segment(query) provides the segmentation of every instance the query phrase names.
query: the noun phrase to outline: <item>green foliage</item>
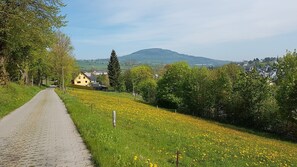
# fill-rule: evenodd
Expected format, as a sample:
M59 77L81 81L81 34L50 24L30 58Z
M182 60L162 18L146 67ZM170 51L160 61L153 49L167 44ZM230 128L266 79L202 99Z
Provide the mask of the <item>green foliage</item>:
M203 67L204 68L195 68L191 69L190 73L185 77L183 85L183 92L182 96L184 104L186 105L188 109L194 113L195 115L204 116L208 115L213 105L214 99L212 92L210 91L212 87L212 82L209 76L210 76L210 72L207 68Z
M176 109L183 106L183 101L182 97L184 90L184 80L190 71L190 68L188 64L184 62L179 62L168 66L166 72L165 72L163 77L158 81L157 93L156 100L159 105L164 107Z
M96 81L101 84L107 86L109 86L109 80L108 75L103 75L105 74L101 75L98 75Z
M156 96L156 92L157 84L155 80L153 79L146 79L148 80L144 80L139 83L138 86L137 86L142 96L143 100L144 100L150 103L155 103Z
M56 41L53 45L50 51L50 55L51 69L52 77L58 80L58 83L61 89L65 90L65 84L70 83L71 79L73 79L79 71L75 63L76 63L75 59L73 56L72 52L73 48L71 44L70 38L64 34L60 32L56 32Z
M280 106L281 114L285 120L289 121L293 121L297 124L297 55L296 50L293 52L289 52L283 57L284 58L279 60L278 84L279 87L277 95L278 95L277 98L279 106Z
M139 84L144 81L150 79L154 78L153 77L153 72L152 68L146 65L143 65L134 67L130 70L131 72L131 76L133 88L135 93L140 93L140 89Z
M172 109L176 109L180 112L203 117L259 130L269 131L274 133L283 134L294 140L297 130L297 126L295 122L297 118L296 107L297 109L297 67L297 59L296 52L289 52L284 58L279 60L279 68L277 86L268 78L261 76L259 71L255 70L246 72L236 64L229 64L218 68L210 69L205 67L199 68L197 67L191 68L187 63L181 62L165 66L157 72L162 77L158 78L153 78L154 71L148 66L143 65L135 67L125 72L123 76L127 92L135 90L135 92L141 94L144 100L151 103L156 102L159 106ZM254 63L260 63L259 59L255 59ZM268 57L265 61L271 61ZM157 81L157 87L155 87L155 81Z
M233 86L233 82L231 78L232 76L231 74L236 73L237 69L239 71L240 70L235 68L235 69L229 71L230 73L228 73L228 71L231 67L233 65L229 64L231 65L226 65L211 72L214 74L212 74L214 78L212 82L212 89L209 91L212 93L214 102L213 111L214 111L213 116L213 118L220 120L224 119L224 115L229 109L229 108L231 101ZM237 79L236 74L233 77Z
M133 92L134 86L133 88L133 83L132 76L130 68L129 70L126 70L123 75L125 88L127 92Z
M110 57L110 60L108 66L108 74L110 86L115 88L117 90L119 89L121 84L120 83L120 79L121 71L119 62L115 51L113 49Z
M40 84L41 72L41 65L44 66L48 64L44 63L40 64L39 58L43 59L46 62L46 52L55 37L55 30L59 28L65 24L64 17L60 15L60 8L65 5L59 0L43 0L39 1L25 0L20 1L16 0L0 1L0 18L1 22L0 27L0 73L3 74L0 78L0 83L2 83L8 75L12 81L21 80L28 85L29 81L29 77L36 78ZM36 65L40 66L35 68Z
M261 116L261 105L262 107L264 101L268 98L269 92L269 86L267 80L267 78L262 78L256 70L252 70L254 71L246 73L241 73L239 79L235 85L234 91L234 95L232 100L236 101L236 105L237 105L233 111L234 112L229 115L232 115L232 119L238 124L250 127L257 127L258 120Z
M150 78L153 78L153 72L152 68L146 65L142 65L134 67L131 70L132 79L135 84L137 84L142 81Z

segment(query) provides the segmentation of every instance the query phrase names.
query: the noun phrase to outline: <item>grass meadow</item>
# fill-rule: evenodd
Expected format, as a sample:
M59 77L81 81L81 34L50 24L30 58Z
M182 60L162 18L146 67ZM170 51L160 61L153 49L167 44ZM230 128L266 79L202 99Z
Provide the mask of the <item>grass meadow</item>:
M0 119L9 113L13 111L27 102L43 88L32 86L19 85L14 83L9 83L8 85L4 86L0 86Z
M129 94L92 91L86 90L72 89L64 94L58 91L64 102L69 112L84 140L91 152L94 162L98 166L119 166L170 167L175 166L177 149L180 153L179 160L179 166L297 166L297 144L264 137L249 132L244 132L244 129L238 130L234 127L228 127L222 124L217 123L168 111L136 101ZM116 129L112 125L112 112L114 109L117 113L117 118Z

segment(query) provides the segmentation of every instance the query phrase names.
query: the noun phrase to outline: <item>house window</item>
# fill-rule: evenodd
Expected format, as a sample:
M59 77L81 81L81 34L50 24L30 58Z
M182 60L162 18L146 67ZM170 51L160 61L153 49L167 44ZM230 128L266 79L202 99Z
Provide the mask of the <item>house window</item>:
M86 84L88 81L85 81Z
M85 79L85 77L82 78Z
M80 75L78 79L81 79Z
M81 81L77 81L77 84L81 83Z

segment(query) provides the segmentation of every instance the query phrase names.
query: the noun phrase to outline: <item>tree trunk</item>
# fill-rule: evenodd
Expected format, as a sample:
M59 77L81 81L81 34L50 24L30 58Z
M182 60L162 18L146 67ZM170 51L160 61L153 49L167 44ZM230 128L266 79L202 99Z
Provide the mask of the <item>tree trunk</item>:
M0 55L0 85L6 85L9 79L8 78L8 74L6 70L6 60L4 56Z
M64 71L64 67L62 67L62 89L64 93L65 91L65 80Z
M25 84L28 85L29 85L30 81L28 71L28 69L25 69L23 75L23 77L22 77Z
M32 74L32 80L30 81L32 81L31 85L34 86L34 76Z

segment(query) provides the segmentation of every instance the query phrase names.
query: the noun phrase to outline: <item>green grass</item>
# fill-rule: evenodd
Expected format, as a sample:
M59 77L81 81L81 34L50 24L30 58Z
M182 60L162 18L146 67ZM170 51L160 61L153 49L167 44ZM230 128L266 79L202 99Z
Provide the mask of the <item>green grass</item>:
M9 83L9 85L5 86L0 86L0 119L11 112L18 108L24 104L28 101L42 89L43 88L37 87L36 87L20 85L13 83Z
M167 167L175 166L176 154L177 149L181 152L180 166L297 166L297 144L292 143L269 138L249 133L243 132L243 129L238 130L226 127L225 125L193 117L166 111L155 107L134 101L130 95L95 91L73 89L65 94L58 92L64 101L69 112L84 140L91 152L96 166L163 166ZM113 129L111 115L113 110L117 110L117 127Z

